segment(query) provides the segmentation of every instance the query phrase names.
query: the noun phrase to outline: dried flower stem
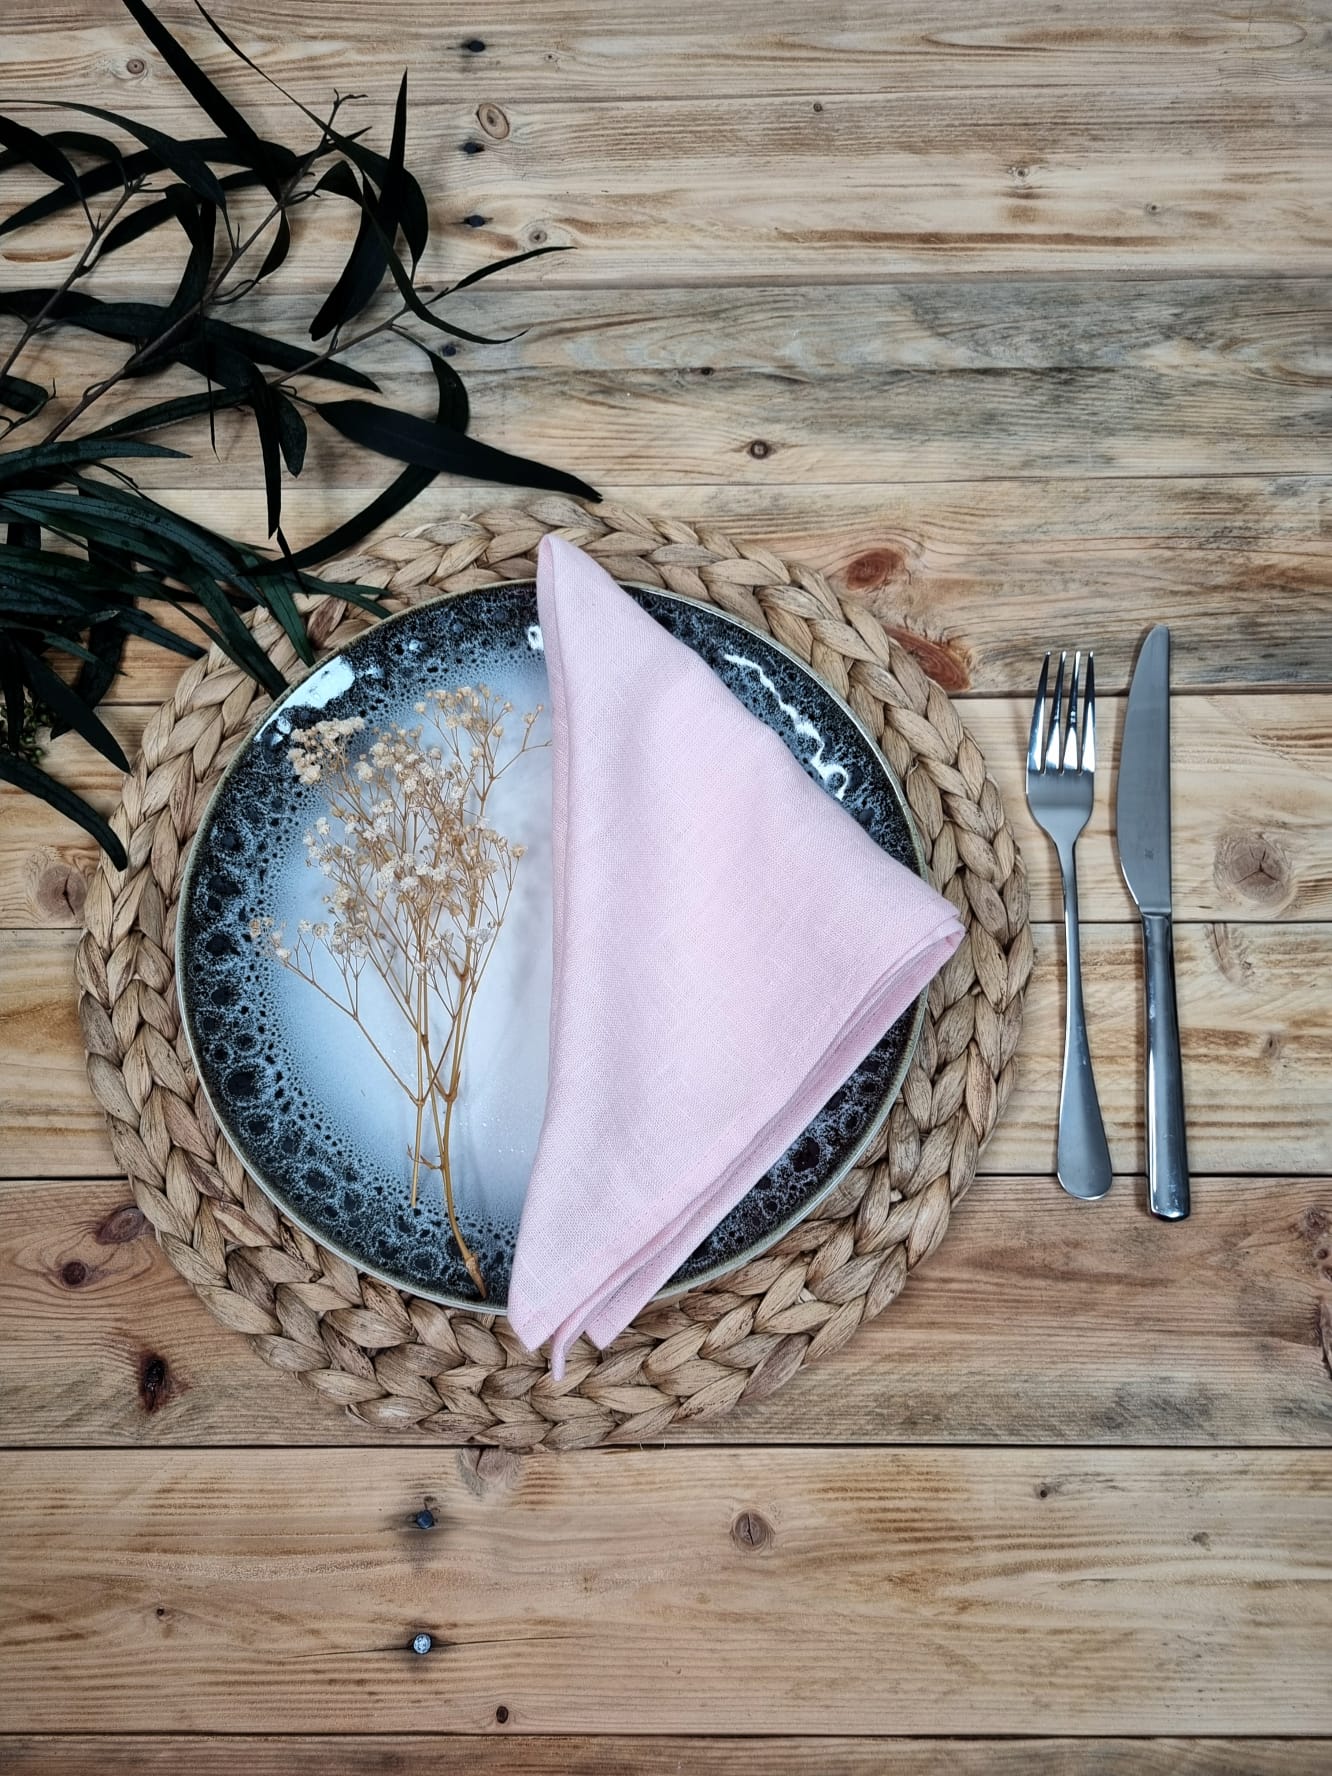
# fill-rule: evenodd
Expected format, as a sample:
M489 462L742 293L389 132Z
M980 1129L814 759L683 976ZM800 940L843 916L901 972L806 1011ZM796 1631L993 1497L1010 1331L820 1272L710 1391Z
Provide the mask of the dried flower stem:
M450 1142L471 1012L507 910L522 849L486 823L487 804L496 781L536 744L531 737L540 709L524 716L522 738L503 759L504 717L513 710L483 686L435 692L414 706L424 722L411 730L396 725L379 733L368 748L353 755L351 745L365 725L359 718L319 722L293 736L287 759L300 783L324 785L329 810L306 835L307 861L327 878L329 920L301 921L291 941L271 920L255 919L250 934L266 938L276 958L357 1025L387 1072L412 1105L411 1204L416 1205L421 1169L438 1171L453 1240L482 1299L487 1293L479 1262L463 1235L456 1209ZM361 976L368 963L415 1037L414 1079L397 1068L369 1030L361 1010ZM317 978L316 949L330 957L343 981L341 997ZM447 1033L436 1047L430 1019L436 1004L443 1012ZM439 1157L432 1159L423 1150L427 1110Z

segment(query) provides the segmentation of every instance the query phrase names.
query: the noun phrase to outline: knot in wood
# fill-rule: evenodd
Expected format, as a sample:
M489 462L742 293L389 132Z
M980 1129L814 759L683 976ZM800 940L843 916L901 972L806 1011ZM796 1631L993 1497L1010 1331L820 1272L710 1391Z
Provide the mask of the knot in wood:
M767 1548L773 1541L773 1530L767 1521L756 1511L744 1510L736 1517L731 1528L731 1536L736 1545L746 1552L758 1551Z

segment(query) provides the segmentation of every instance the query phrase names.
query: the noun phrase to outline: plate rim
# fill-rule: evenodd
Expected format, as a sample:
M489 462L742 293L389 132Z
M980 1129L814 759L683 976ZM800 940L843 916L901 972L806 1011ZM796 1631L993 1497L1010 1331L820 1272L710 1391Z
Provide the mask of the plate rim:
M535 577L508 579L442 591L391 612L337 643L274 699L238 745L209 794L196 823L178 893L173 948L174 977L181 1025L197 1083L214 1121L244 1168L280 1213L323 1248L361 1272L401 1292L455 1310L507 1318L507 1302L468 1300L441 1290L424 1288L373 1264L310 1224L262 1168L252 1164L234 1135L230 1120L215 1103L194 1039L181 970L185 921L200 857L199 837L258 731L318 671L365 636L432 607L477 595L537 587ZM922 1037L929 991L928 984L915 999L907 1038L891 1080L861 1136L819 1189L781 1222L766 1230L760 1240L684 1282L663 1287L651 1300L664 1303L713 1284L759 1258L816 1212L858 1165L881 1132L901 1094ZM930 865L904 788L874 733L844 698L800 655L770 632L708 600L611 574L620 587L689 607L721 620L778 652L819 688L864 738L897 804L907 832L918 877L930 886Z

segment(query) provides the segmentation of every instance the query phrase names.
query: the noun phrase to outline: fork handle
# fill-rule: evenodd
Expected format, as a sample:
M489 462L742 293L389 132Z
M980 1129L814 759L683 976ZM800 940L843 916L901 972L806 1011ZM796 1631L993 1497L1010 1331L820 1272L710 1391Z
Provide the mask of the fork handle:
M1064 895L1067 971L1065 1044L1057 1145L1057 1176L1065 1192L1084 1200L1095 1200L1107 1194L1112 1181L1112 1167L1093 1073L1084 1010L1081 968L1076 863L1071 845L1060 856Z
M1142 918L1144 942L1146 1021L1146 1071L1148 1202L1152 1215L1168 1221L1182 1220L1190 1214L1190 1192L1171 920L1168 915L1144 914Z

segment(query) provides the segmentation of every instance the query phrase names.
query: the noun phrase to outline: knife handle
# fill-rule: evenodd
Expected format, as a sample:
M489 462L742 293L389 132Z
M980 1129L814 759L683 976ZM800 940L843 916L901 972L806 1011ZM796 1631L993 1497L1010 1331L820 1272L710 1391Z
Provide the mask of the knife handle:
M1142 918L1144 941L1146 1020L1146 1076L1148 1203L1152 1214L1164 1220L1182 1220L1190 1214L1190 1194L1171 918L1165 915L1144 914Z

